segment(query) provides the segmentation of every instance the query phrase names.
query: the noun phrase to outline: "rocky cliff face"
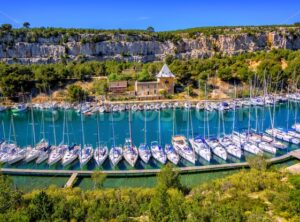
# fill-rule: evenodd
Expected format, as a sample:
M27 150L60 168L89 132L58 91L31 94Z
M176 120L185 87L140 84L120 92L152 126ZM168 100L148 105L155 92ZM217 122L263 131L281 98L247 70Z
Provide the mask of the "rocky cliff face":
M146 39L139 35L131 36L124 34L79 34L67 37L62 34L46 38L44 37L37 37L31 41L27 34L16 37L8 33L4 34L0 39L0 60L9 63L20 63L24 64L35 63L51 63L58 62L64 59L71 61L80 59L95 60L109 60L148 62L153 61L162 60L168 55L172 55L177 58L181 59L200 58L210 57L217 53L225 55L232 55L245 52L251 52L263 50L269 50L273 48L281 48L295 50L300 49L300 29L294 29L292 32L287 29L281 28L280 30L271 32L261 32L254 34L243 33L213 36L206 36L199 34L194 38L187 38L183 37L179 40L174 41L170 40L160 41L154 38Z

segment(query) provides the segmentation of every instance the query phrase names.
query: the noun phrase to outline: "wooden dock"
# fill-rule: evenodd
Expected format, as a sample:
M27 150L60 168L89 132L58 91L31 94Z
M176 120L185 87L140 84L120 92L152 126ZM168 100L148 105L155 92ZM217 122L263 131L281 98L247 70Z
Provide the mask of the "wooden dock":
M74 172L71 176L67 182L64 187L67 188L69 188L73 186L76 179L78 175L78 173Z
M74 182L77 177L90 177L94 171L90 170L57 170L35 169L23 169L5 168L1 168L0 173L11 175L16 175L49 176L53 176L70 177L66 185L72 186ZM201 166L182 167L176 168L180 173L185 174L190 173L205 172L225 170L234 169L248 168L250 166L246 161L242 163L235 163L221 164ZM161 169L142 169L140 170L105 170L100 172L106 173L108 177L121 177L125 176L128 177L133 176L131 177L142 176L152 176L157 174ZM270 164L279 163L291 159L296 159L300 160L300 149L298 150L292 151L288 153L281 156L272 158L266 161Z

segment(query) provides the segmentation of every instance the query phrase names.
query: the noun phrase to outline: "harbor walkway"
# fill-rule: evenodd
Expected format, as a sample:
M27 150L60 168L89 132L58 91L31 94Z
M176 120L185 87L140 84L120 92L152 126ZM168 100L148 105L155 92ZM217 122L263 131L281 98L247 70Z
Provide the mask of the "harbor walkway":
M70 183L75 181L77 176L84 177L89 177L93 174L94 170L57 170L35 169L23 169L5 168L1 168L0 173L4 174L13 175L25 175L48 176L66 176L71 177L73 174L72 181L70 177ZM242 163L233 163L212 165L200 166L182 167L176 168L181 174L188 173L192 173L223 170L235 169L248 168L250 165L246 162ZM147 176L156 175L161 169L142 169L140 170L108 170L100 171L106 174L110 177L135 176ZM268 163L272 164L284 161L290 159L296 159L300 160L300 150L295 150L281 156L272 158L267 160Z
M73 173L67 182L64 187L67 188L72 187L74 183L75 182L78 175L78 173L74 172L76 173Z

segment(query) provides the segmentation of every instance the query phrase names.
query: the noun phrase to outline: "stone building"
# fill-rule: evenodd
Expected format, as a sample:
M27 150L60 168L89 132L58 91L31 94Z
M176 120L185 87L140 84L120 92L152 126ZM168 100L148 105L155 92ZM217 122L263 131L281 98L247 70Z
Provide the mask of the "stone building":
M166 64L165 64L157 75L156 74L157 81L144 82L140 82L136 81L135 84L135 95L138 97L158 97L160 96L160 92L161 90L165 90L167 94L173 94L174 92L174 85L175 77Z
M174 94L174 86L175 76L170 70L166 64L164 64L164 65L160 71L156 76L157 78L158 86L159 90L167 90L165 91L169 94Z
M139 97L145 97L158 96L158 83L157 81L145 82L140 82L136 81L135 84L135 95Z
M116 93L123 93L127 91L127 85L128 87L127 81L111 81L113 82L109 82L108 86L109 90L109 92Z

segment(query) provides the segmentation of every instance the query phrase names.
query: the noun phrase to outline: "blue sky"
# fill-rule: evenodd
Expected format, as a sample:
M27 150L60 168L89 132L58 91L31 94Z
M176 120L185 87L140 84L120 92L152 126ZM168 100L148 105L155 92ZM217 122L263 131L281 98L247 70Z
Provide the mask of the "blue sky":
M217 0L212 1L190 0L177 1L165 0L122 0L86 0L82 1L72 0L4 0L0 0L0 23L10 23L15 27L20 27L24 21L29 21L32 27L53 27L111 29L144 29L152 25L157 31L182 29L191 27L212 26L235 25L255 25L293 23L300 20L300 0L273 1L267 0L259 0L245 1L229 0L225 1Z

